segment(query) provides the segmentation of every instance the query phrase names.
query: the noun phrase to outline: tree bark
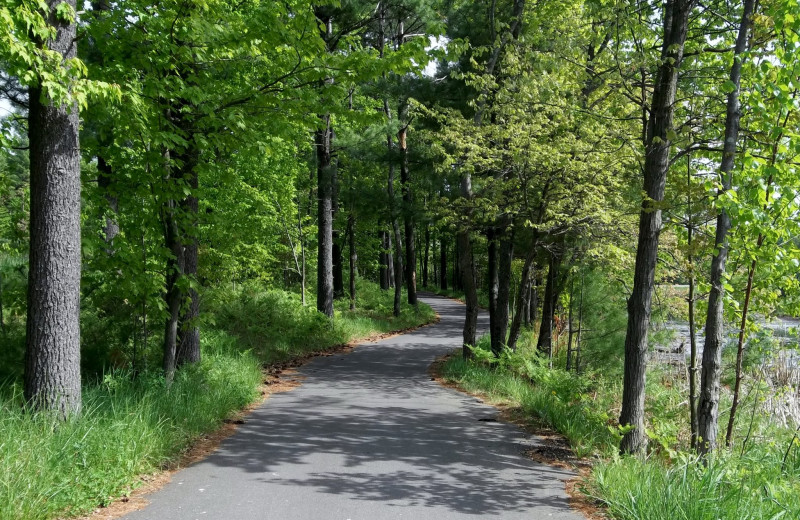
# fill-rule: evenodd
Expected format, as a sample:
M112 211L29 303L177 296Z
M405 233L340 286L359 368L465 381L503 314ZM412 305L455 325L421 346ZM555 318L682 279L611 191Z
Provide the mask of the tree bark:
M350 279L349 283L350 301L350 310L355 310L356 290L357 264L357 256L355 240L355 234L356 220L354 214L351 212L348 217L349 257L349 273Z
M184 172L183 176L192 192L179 204L184 219L188 218L190 223L189 228L182 233L185 244L183 255L184 267L183 272L193 283L197 282L199 240L198 235L199 229L198 214L199 204L197 192L199 186L196 168L199 161L199 151L190 139L190 149L185 153L183 166ZM176 366L199 362L201 358L199 320L199 295L196 288L190 288L187 293L189 301L185 311L180 318L178 333L178 343L176 353Z
M513 231L506 230L499 239L497 259L496 279L492 283L496 288L495 293L494 312L490 314L490 342L492 351L497 358L501 355L506 343L509 321L509 303L511 280L511 268L513 257Z
M523 322L529 320L529 314L531 291L531 272L533 264L534 252L533 254L533 247L526 257L523 267L520 279L520 286L517 297L516 308L509 332L508 348L515 352L516 344L518 340Z
M380 246L381 247L379 255L379 270L380 286L382 290L388 290L390 286L389 281L389 267L388 252L389 248L388 237L387 231L383 230L379 232Z
M333 279L333 170L335 166L332 160L332 131L330 114L321 116L322 128L315 133L317 162L318 206L318 250L317 273L317 310L330 317L333 317L334 284Z
M548 273L545 287L539 336L537 339L537 350L545 356L550 357L552 353L552 340L554 320L557 303L560 292L560 270L563 257L563 251L562 246L558 245L554 250L550 251Z
M165 324L163 359L163 368L167 384L171 384L177 365L177 346L181 305L184 295L178 283L184 272L184 248L180 238L177 211L177 204L171 200L165 203L163 210L163 219L165 235L165 244L170 253L166 266L166 286L165 299L167 310L167 318Z
M440 287L443 291L448 289L448 269L447 246L444 233L441 233L440 240L440 265L439 269L440 281Z
M620 447L621 453L642 453L647 445L644 422L645 386L648 332L659 240L662 224L660 204L663 200L667 173L669 168L670 134L673 130L674 106L679 68L682 60L689 16L696 0L668 0L665 5L664 36L661 58L652 97L651 116L648 122L644 171L644 190L646 194L640 214L639 231L632 295L628 301L628 321L626 335L622 409L619 423L631 428L623 437Z
M724 298L724 276L728 253L727 235L731 225L730 217L724 209L718 215L716 225L715 244L717 252L712 259L709 297L705 329L705 341L702 361L700 391L697 415L699 441L696 447L701 454L706 454L715 449L717 440L722 346L724 342L723 302ZM720 169L722 184L720 195L731 189L733 169L739 132L740 112L739 95L742 63L741 56L747 49L747 37L751 21L755 0L745 0L729 78L734 87L727 97L723 152Z
M429 264L431 240L430 231L430 227L426 226L424 235L425 239L424 254L422 267L423 273L423 287L427 288L429 283Z
M400 156L400 178L402 198L402 214L404 223L405 239L405 274L407 289L407 298L410 305L417 306L415 232L412 216L412 208L413 198L410 183L410 176L408 160L407 123L398 131L398 145ZM408 118L408 103L405 99L400 105L398 112L398 119L402 125Z
M42 99L43 92L37 87L32 87L29 93L30 214L29 282L24 386L24 399L33 409L54 412L62 419L81 412L80 349L80 294L81 264L79 115L77 103L71 101L56 105L52 100ZM55 39L43 43L46 47L61 54L65 60L76 57L76 26L59 19L54 12L62 0L48 0L48 23L57 29ZM75 0L68 0L68 4L75 10Z
M471 356L470 346L475 346L476 340L478 309L477 289L475 284L474 267L471 248L469 228L465 226L457 232L457 244L458 264L461 282L465 295L466 313L463 331L462 356L468 360ZM464 173L461 180L461 194L464 199L471 202L472 196L471 177L469 173Z

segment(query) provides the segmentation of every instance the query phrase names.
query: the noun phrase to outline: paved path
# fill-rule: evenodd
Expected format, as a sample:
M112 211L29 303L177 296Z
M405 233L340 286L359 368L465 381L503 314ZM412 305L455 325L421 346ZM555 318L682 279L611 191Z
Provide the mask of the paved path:
M292 392L273 395L210 457L176 474L168 485L149 496L151 505L124 518L131 520L254 519L297 520L443 520L485 517L534 520L541 519L578 520L584 518L568 508L563 481L572 474L527 460L521 453L535 442L513 425L479 420L496 416L496 410L454 390L441 387L425 373L434 358L459 346L464 306L442 298L427 296L420 298L440 313L441 323L404 335L360 346L351 353L314 359L299 371L308 379Z

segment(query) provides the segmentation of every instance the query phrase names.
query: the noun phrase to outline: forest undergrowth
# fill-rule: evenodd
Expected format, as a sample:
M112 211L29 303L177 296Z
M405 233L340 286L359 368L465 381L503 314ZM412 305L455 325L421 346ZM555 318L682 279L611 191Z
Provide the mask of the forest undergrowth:
M536 423L557 430L567 439L574 453L592 464L591 473L578 488L597 501L612 518L623 520L732 520L800 518L800 452L795 430L764 411L767 387L754 370L748 380L748 392L735 425L732 448L721 449L703 463L690 448L689 414L685 383L672 367L654 364L648 368L646 409L649 450L645 456L619 456L618 447L623 431L618 425L622 379L621 359L615 357L599 362L603 346L594 345L594 350L584 354L596 356L594 369L588 367L579 374L565 370L565 349L557 350L551 360L536 353L536 334L526 330L515 353L508 352L496 360L489 348L488 334L478 341L474 360L466 361L456 353L443 364L440 376L468 392L482 395L491 401L517 407ZM730 390L724 387L720 421L726 421L730 405Z
M200 437L219 428L225 420L258 399L263 367L296 359L375 334L405 329L433 321L436 313L424 303L416 309L405 304L399 317L392 317L392 295L367 282L360 282L356 311L349 311L347 299L337 303L336 315L332 321L310 307L303 307L297 294L279 290L267 290L255 284L207 291L204 298L206 324L202 337L202 363L179 370L173 383L167 386L154 349L145 367L135 377L130 369L118 370L111 368L84 377L83 413L62 424L51 415L26 413L19 375L7 374L0 388L0 520L40 520L79 515L105 505L116 497L127 495L142 482L141 478L170 466ZM9 346L21 342L14 335L25 331L11 328L8 339Z

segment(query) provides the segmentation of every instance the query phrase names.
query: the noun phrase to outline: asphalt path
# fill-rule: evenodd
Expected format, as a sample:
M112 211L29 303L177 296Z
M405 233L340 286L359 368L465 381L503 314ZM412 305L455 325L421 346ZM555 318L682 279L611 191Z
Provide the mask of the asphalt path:
M428 295L419 298L440 313L441 322L403 335L360 346L350 353L314 359L299 370L304 384L290 392L273 395L209 457L175 474L168 485L148 496L149 506L124 517L129 520L252 519L299 520L386 520L390 519L443 520L489 517L532 520L541 519L579 520L585 517L569 509L563 481L574 476L567 471L533 462L522 454L538 442L513 425L493 421L497 410L468 395L438 385L426 372L433 359L459 346L464 315L462 304ZM482 314L480 325L485 328L488 320Z

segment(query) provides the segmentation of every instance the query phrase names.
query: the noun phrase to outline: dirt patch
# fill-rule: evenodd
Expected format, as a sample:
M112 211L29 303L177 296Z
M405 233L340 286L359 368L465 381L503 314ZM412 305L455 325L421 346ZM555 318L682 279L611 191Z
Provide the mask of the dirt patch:
M461 353L450 353L435 359L428 369L431 379L446 387L454 389L477 398L499 410L497 420L517 425L527 433L539 437L540 444L522 453L530 459L543 464L578 472L578 476L565 481L565 489L571 508L578 511L591 520L599 520L606 519L601 505L584 492L584 488L591 471L591 465L587 460L576 457L572 451L566 438L554 430L541 423L538 419L527 414L520 408L506 402L492 400L486 394L470 392L466 390L457 383L446 379L442 375L442 366L452 357Z
M121 497L114 497L107 505L99 507L90 513L77 518L77 520L115 520L125 515L142 509L148 505L147 495L158 490L171 481L172 476L179 471L206 458L219 448L221 442L235 433L240 425L245 424L249 415L266 401L270 395L290 391L300 386L305 377L298 374L295 369L318 357L326 357L350 352L359 345L398 336L439 322L441 317L437 314L434 320L421 326L385 333L378 333L318 352L306 354L288 361L273 364L263 367L264 379L259 389L260 397L244 408L225 420L220 428L195 440L189 448L179 457L164 467L163 471L140 476L138 482L123 492ZM63 517L73 519L77 517Z

